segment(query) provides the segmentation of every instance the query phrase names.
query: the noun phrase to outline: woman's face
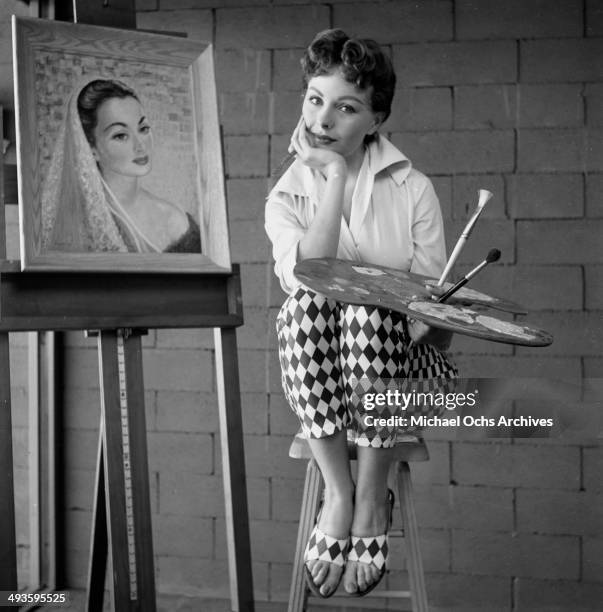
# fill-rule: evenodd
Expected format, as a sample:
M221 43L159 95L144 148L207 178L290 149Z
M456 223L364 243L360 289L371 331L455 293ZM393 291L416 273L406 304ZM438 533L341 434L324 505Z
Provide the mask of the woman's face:
M313 77L309 80L303 103L302 112L310 140L314 146L333 150L348 159L361 150L365 136L372 134L377 130L381 122L381 114L373 112L371 105L372 87L361 89L344 79L339 70L336 69L330 73Z
M139 102L133 96L124 98L112 98L102 103L97 110L97 124L94 130L95 143L91 150L104 177L111 173L124 176L137 177L144 176L151 171L151 157L153 145L150 125Z

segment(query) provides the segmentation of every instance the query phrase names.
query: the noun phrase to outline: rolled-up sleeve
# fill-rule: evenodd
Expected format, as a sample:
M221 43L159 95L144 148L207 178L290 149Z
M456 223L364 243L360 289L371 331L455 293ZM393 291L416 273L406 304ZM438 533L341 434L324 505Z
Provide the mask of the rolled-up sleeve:
M281 286L286 293L290 293L300 283L294 275L293 270L297 262L299 242L306 232L294 208L294 201L292 195L282 192L270 193L266 202L265 211L265 230L272 244L272 250L275 263L275 272L280 281Z
M416 198L412 223L412 233L414 246L413 261L411 267L411 272L438 278L445 266L446 260L446 252L443 221L438 198L430 180L423 176L424 181L419 192L415 194Z

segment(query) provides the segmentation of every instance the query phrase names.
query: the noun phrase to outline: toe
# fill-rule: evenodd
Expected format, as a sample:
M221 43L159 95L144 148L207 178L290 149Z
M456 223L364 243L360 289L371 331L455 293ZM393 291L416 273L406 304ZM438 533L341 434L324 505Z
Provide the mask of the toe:
M322 584L327 576L329 567L328 569L329 564L325 562L317 562L311 570L310 569L314 583L318 586Z
M345 571L343 582L345 591L349 593L355 593L358 589L356 577L356 569L357 563L352 561L348 561Z
M340 567L333 564L329 564L328 573L320 589L320 591L324 596L328 596L336 590L339 583L342 570Z

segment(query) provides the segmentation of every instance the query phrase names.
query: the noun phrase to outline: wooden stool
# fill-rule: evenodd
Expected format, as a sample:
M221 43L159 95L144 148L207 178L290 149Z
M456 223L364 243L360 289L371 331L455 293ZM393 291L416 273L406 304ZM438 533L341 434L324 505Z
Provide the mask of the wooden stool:
M424 440L409 436L407 441L401 441L396 445L394 461L403 530L389 530L390 537L404 536L406 546L410 591L400 591L376 590L365 596L394 599L399 598L411 599L413 612L427 612L428 609L417 523L415 513L410 471L408 463L412 461L426 461L430 458ZM305 612L310 592L305 582L304 573L304 551L314 525L322 492L322 477L305 438L298 431L288 452L291 458L308 460L300 518L288 608L288 612ZM348 443L351 461L356 459L356 444Z

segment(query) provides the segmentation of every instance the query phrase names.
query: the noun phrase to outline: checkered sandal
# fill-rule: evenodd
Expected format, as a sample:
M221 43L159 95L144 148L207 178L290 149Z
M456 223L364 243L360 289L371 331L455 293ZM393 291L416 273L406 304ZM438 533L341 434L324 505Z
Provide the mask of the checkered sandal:
M339 540L324 533L318 526L318 518L309 539L304 554L304 562L312 560L320 560L328 562L343 568L346 564L349 545L349 538ZM320 586L316 585L313 580L312 575L307 565L304 565L304 572L307 585L314 595L323 598L327 598L334 594L337 588L327 595L323 595L320 591ZM343 577L343 570L340 576Z
M383 577L386 571L386 564L389 550L388 545L388 531L391 526L393 518L393 508L395 500L393 491L388 490L388 500L390 508L390 513L388 525L385 533L374 537L365 537L351 536L351 541L350 550L348 556L348 561L354 561L369 564L373 564L380 571L379 576L376 581L369 585L367 589L348 594L352 596L362 597L372 591L379 583Z

